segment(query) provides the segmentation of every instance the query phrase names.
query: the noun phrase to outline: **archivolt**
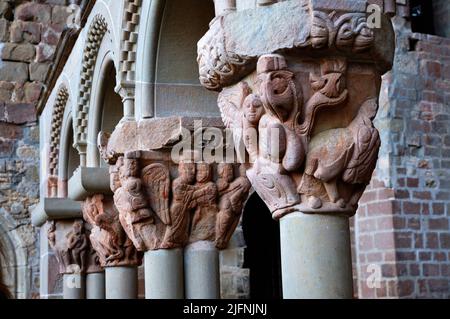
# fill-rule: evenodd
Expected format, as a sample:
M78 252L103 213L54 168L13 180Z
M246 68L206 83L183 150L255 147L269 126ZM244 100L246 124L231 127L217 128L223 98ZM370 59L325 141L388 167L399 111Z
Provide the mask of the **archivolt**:
M88 32L82 60L79 93L75 114L74 127L74 133L75 146L78 150L80 154L85 153L85 149L87 144L87 132L89 111L92 87L92 81L99 50L104 37L108 30L108 25L105 18L100 14L95 16L91 24Z
M49 175L53 177L59 176L58 175L59 148L61 137L61 128L63 120L65 110L69 97L68 89L65 85L61 85L58 91L56 98L55 104L53 108L51 128L50 143L49 166Z

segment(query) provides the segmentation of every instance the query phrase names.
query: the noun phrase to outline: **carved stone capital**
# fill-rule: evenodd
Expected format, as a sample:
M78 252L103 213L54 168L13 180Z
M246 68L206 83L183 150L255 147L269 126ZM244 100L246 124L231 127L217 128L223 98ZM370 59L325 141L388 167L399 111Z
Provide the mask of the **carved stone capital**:
M48 221L47 231L49 244L55 253L59 266L59 272L62 274L76 274L95 273L103 271L100 265L98 256L91 246L89 239L89 226L85 224L82 219L75 219L73 220L68 220Z
M239 221L244 203L247 199L251 186L245 174L245 168L241 169L238 175L239 167L234 164L218 164L202 162L194 162L195 157L194 153L184 154L179 163L175 163L171 156L171 149L164 151L133 151L118 155L116 162L110 167L111 187L114 193L114 202L119 214L119 219L125 231L138 251L179 248L191 243L202 241L208 241L215 242L217 247L221 249L226 247Z
M99 194L86 199L82 206L83 214L84 219L91 225L90 240L100 259L100 263L102 267L133 266L141 265L141 256L136 250L131 241L127 236L119 220L119 213L114 204L112 196Z
M243 134L235 136L237 146L243 140L251 162L247 175L256 191L265 202L276 219L292 212L354 214L360 197L369 182L377 161L380 139L378 132L372 123L378 108L377 98L380 80L380 73L370 65L353 65L351 71L345 57L330 57L311 62L305 62L294 58L291 65L281 54L260 56L255 74L250 76L246 82L224 89L219 96L219 103L225 123L231 128L236 128Z

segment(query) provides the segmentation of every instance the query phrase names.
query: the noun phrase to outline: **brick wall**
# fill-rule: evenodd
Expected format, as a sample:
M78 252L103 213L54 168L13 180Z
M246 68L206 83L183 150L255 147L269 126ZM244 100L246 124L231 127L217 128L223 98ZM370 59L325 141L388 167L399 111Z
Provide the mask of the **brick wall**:
M36 121L35 107L43 88L43 82L52 62L56 46L70 12L66 8L72 1L61 0L35 1L20 1L0 0L0 214L9 220L14 220L10 228L19 233L21 242L16 244L26 247L28 254L28 271L32 273L28 297L38 297L39 289L39 260L38 233L30 224L30 212L38 200L39 178L38 164L39 158L39 131Z
M379 163L372 182L361 200L361 206L355 219L355 250L358 296L362 298L450 298L450 233L449 229L450 215L450 39L430 35L412 34L406 20L396 17L397 49L393 72L385 76L380 104L380 110L376 123L381 133L383 143ZM371 274L379 268L382 272L378 288L371 288Z

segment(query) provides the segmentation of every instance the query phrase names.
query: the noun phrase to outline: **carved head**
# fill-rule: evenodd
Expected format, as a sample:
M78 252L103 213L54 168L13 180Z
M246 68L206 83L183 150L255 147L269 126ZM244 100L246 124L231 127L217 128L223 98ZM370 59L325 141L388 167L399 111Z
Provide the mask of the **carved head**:
M196 181L199 183L205 183L211 181L212 177L211 170L211 165L207 163L198 163L196 169Z
M240 177L244 177L247 178L247 170L245 166L244 165L240 165L239 167L239 171Z
M259 90L261 98L265 111L271 115L277 118L282 122L287 122L288 120L297 116L298 109L297 96L295 85L293 81L294 74L287 69L287 64L285 59L282 55L272 54L263 56L259 59L257 68L258 76Z
M186 183L191 184L195 182L196 178L196 167L195 163L183 161L182 160L179 164L179 174L180 176Z
M259 96L254 94L251 94L245 98L243 105L244 116L247 121L251 124L256 126L259 122L263 114L264 114L264 110L262 102Z
M83 233L84 228L83 221L79 220L76 220L73 224L73 230L74 234L76 234L78 235Z
M110 174L110 187L113 192L114 192L119 188L121 187L121 181L120 183L121 173L121 167L123 167L124 163L124 159L123 157L119 157L115 165L110 166L109 170Z
M324 60L321 64L321 77L311 76L312 88L316 91L320 91L324 95L329 98L336 98L340 96L345 89L345 73L347 68L347 64L345 59L340 58L332 59Z
M233 165L228 163L222 163L218 165L218 169L217 167L219 177L227 181L228 182L232 182L234 178L234 172Z
M124 161L123 169L123 173L125 177L134 177L138 176L139 172L139 164L137 159L133 158L125 158Z

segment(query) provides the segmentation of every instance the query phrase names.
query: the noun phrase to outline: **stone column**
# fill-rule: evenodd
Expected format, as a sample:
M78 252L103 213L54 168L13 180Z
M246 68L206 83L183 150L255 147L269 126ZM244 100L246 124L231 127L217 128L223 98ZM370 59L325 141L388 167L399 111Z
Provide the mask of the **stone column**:
M106 273L106 299L138 299L138 289L137 285L138 277L137 266L123 267L106 267L105 271Z
M186 299L220 299L220 280L219 257L219 253L213 242L206 241L202 241L188 245L185 249L184 254L185 284Z
M219 91L218 103L224 122L232 130L236 149L244 144L248 160L247 175L253 187L271 211L274 219L281 220L282 273L284 298L352 298L352 278L348 219L356 212L359 200L370 180L377 161L380 139L379 134L372 122L377 113L381 76L392 67L394 48L394 33L389 16L392 12L388 5L378 18L376 26L366 9L373 1L353 1L327 2L311 0L307 1L260 1L250 14L246 11L230 12L211 23L209 32L198 42L198 59L201 84L209 89ZM241 27L244 20L247 28ZM283 52L284 56L272 52ZM320 58L314 53L320 51Z
M105 269L104 284L105 295L106 299L137 299L138 295L137 282L137 267L141 262L141 255L137 252L132 243L128 238L119 221L119 214L114 204L112 196L100 194L87 198L82 205L83 217L92 227L90 235L90 239L93 247L97 253L101 266Z
M280 222L283 295L284 299L333 299L342 298L349 299L353 298L352 275L352 266L350 246L350 237L349 220L347 216L294 213L282 218Z
M105 299L105 273L103 272L99 272L97 273L91 273L86 275L86 299Z
M145 293L146 299L184 299L184 286L183 281L184 277L183 266L183 251L180 247L175 249L164 249L147 251L144 256L145 260Z
M73 220L61 220L48 222L48 229L47 231L49 243L53 250L58 261L60 274L63 274L63 279L64 283L63 292L64 299L86 299L86 273L90 267L90 248L88 236L83 220L79 219Z
M85 275L78 273L79 274L63 274L63 299L86 299L86 280Z

